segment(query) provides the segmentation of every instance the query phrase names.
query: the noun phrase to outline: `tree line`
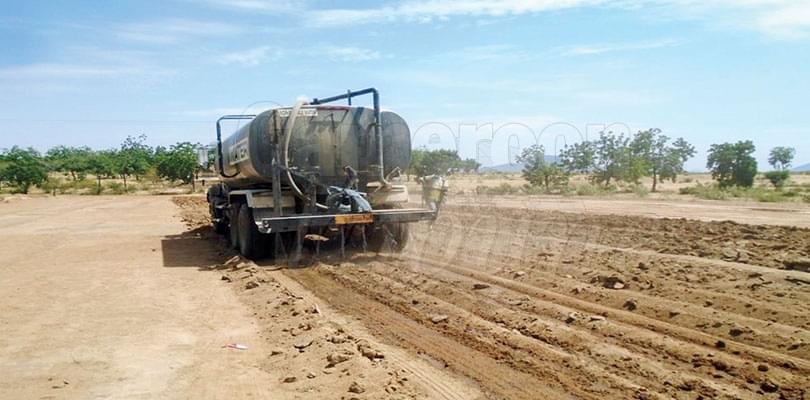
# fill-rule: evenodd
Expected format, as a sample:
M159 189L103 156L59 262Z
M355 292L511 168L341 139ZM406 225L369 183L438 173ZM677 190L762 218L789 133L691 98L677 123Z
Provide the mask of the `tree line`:
M15 146L10 149L0 151L0 182L12 185L16 191L27 193L32 186L42 186L49 181L51 172L61 173L75 181L85 180L90 174L96 178L99 193L102 179L118 178L123 180L125 190L129 179L141 180L146 174L172 181L180 181L184 183L193 183L194 175L204 168L198 165L197 152L201 145L188 142L180 142L168 147L159 146L153 147L146 144L146 135L127 137L117 149L94 150L86 146L82 147L56 146L42 154L35 149Z
M548 160L543 145L534 145L523 149L516 160L523 165L522 176L533 186L541 187L549 191L558 190L567 186L571 175L576 174L588 175L592 182L606 187L614 183L640 184L641 178L648 177L652 179L651 190L656 192L660 183L668 180L675 182L678 176L685 173L684 164L696 154L695 147L683 138L673 139L663 134L660 129L653 128L628 136L603 131L596 139L564 146L555 161ZM756 159L752 156L756 149L751 140L732 143L713 144L709 149L706 167L721 188L730 186L751 187L758 172ZM418 175L437 174L447 174L456 171L476 171L480 165L472 159L462 160L454 150L414 150L409 173ZM795 149L788 147L775 147L770 151L769 164L775 169L765 173L765 177L777 188L781 188L789 177L789 169L795 155Z
M433 175L446 175L458 172L468 173L473 172L477 172L481 165L474 159L461 159L456 151L444 149L432 150L428 150L424 148L418 148L411 151L411 162L407 172L408 175L424 176Z
M551 191L566 187L572 174L583 174L589 176L592 182L606 186L616 183L639 184L642 177L652 177L652 191L656 191L659 183L668 180L675 181L678 175L684 174L684 163L696 155L695 148L682 138L672 139L662 133L660 129L649 129L630 136L603 131L597 139L564 146L555 161L547 161L544 146L536 145L524 149L516 160L523 164L523 177L532 185ZM32 186L40 186L49 181L50 172L59 172L75 181L83 180L93 174L100 192L102 179L113 178L123 179L125 189L129 179L139 180L146 175L192 184L195 174L202 170L209 170L214 157L209 157L209 166L198 166L197 151L202 145L188 142L180 142L168 147L147 145L145 135L127 137L117 149L95 150L85 147L55 146L43 154L34 149L15 147L0 151L0 184L13 185L18 192L27 193ZM756 149L751 140L732 143L713 144L709 149L706 167L721 188L733 186L751 187L758 172L757 160L752 156ZM477 172L481 164L473 159L462 159L455 150L429 150L421 148L413 150L407 174L421 176L436 174L446 175L458 172ZM771 150L768 161L774 170L765 173L765 177L777 188L781 188L789 178L789 170L795 156L795 149L788 147L776 147Z

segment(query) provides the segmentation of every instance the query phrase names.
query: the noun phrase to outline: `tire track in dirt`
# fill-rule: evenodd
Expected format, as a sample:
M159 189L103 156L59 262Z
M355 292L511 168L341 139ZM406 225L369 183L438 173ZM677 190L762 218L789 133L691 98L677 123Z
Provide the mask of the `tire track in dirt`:
M698 398L745 399L804 399L810 386L810 309L810 284L803 283L806 272L783 270L783 259L804 256L810 249L803 241L810 230L718 223L615 216L584 216L554 212L452 206L433 224L415 224L408 250L400 255L360 254L338 264L283 271L284 275L293 279L339 311L359 319L375 337L442 364L476 382L491 399L584 398L689 399ZM411 372L433 388L430 378ZM436 392L447 398L450 394L437 387ZM734 258L722 251L733 247Z
M573 324L564 326L562 322L537 310L533 306L530 312L510 309L509 305L497 299L483 300L487 297L481 294L463 293L459 290L446 290L452 283L440 280L444 285L431 288L418 287L421 292L409 293L409 297L422 299L420 303L435 303L435 299L452 303L482 319L501 326L504 336L490 330L490 336L518 358L530 357L538 359L531 368L537 368L537 364L550 365L564 364L567 368L548 368L557 374L556 381L567 383L566 389L573 392L592 382L599 382L603 395L611 398L646 397L670 398L671 394L663 395L675 389L669 381L672 370L662 363L654 362L648 357L640 357L624 348L606 342L614 342L608 337L594 337L589 331L602 329L603 320L586 322L580 330ZM680 374L691 382L699 382L702 390L714 397L731 393L725 398L745 398L745 394L731 386L702 379L695 374ZM374 290L363 287L359 280L347 277L347 273L335 271L332 277L357 290ZM396 293L400 290L395 285L382 283L386 279L383 271L375 280L376 285ZM454 319L465 319L469 325L470 318L458 313L450 313ZM469 327L451 332L455 336L464 335ZM557 359L552 359L547 355L551 352L557 355ZM414 318L419 318L419 310L413 310ZM403 270L395 267L394 271L399 275ZM410 288L414 285L407 284L400 287ZM661 370L667 371L668 375L662 375ZM641 347L633 350L645 350ZM420 269L426 266L419 264ZM531 301L524 302L527 306Z
M502 277L474 268L459 266L450 263L421 258L417 256L409 256L415 262L441 268L491 284L502 286L536 298L552 301L556 304L565 305L571 308L583 310L596 314L611 313L618 317L622 317L634 325L644 326L661 334L686 338L707 347L714 347L718 340L725 339L713 335L639 315L623 310L606 306L536 286L511 279ZM801 367L801 371L810 372L810 361L788 355L749 345L739 342L734 343L742 348L734 351L748 351L748 356L756 360L767 361L784 360L792 365Z
M443 217L452 215L497 219L500 223L521 226L531 221L535 232L562 235L565 240L575 240L581 237L612 247L642 248L662 253L679 254L765 266L773 268L785 268L785 263L810 256L810 229L792 227L738 224L730 221L708 222L683 219L661 219L632 216L598 215L579 214L508 208L500 208L497 213L492 213L490 208L471 206L448 206L443 209Z
M425 391L427 396L432 399L455 400L468 400L473 396L478 396L457 386L456 382L447 382L444 376L437 376L432 368L427 368L420 362L415 362L409 357L404 357L396 351L386 351L385 357L399 368L411 374L418 379L417 384ZM288 276L280 272L273 275L274 279L286 288L290 289L293 293L301 293L306 291L299 283ZM330 311L319 308L321 314L326 314ZM313 298L312 300L324 304L321 299Z
M343 285L374 298L393 308L439 333L453 337L471 347L487 352L516 370L531 374L552 385L560 385L569 393L588 398L616 393L606 389L620 388L623 392L641 389L638 385L606 370L596 363L573 356L564 350L522 334L512 327L505 327L499 317L491 318L491 314L482 313L481 309L488 308L484 299L473 300L474 306L470 307L458 298L448 298L412 290L410 285L392 285L390 278L379 274L374 277L364 276L362 272L327 270L330 277ZM446 315L448 320L436 325L430 318L436 315ZM603 382L598 385L589 384L596 381ZM477 333L470 335L471 330Z
M492 396L505 399L576 398L568 394L550 389L546 384L498 362L487 354L464 345L453 339L440 335L415 321L398 313L387 305L353 291L315 270L288 270L286 274L322 298L327 299L331 305L340 311L358 317L375 336L436 359L476 381Z
M693 296L682 296L684 291L670 290L670 297L660 289L671 287L666 280L659 276L655 281L657 290L647 294L637 285L632 287L629 278L624 291L602 291L599 276L590 269L585 268L584 275L592 275L589 283L577 280L570 274L582 269L574 262L562 264L541 260L527 260L512 256L507 252L498 252L490 251L483 254L479 249L469 248L458 254L453 254L453 260L475 265L487 265L486 269L496 275L503 276L508 269L522 268L532 272L531 278L544 287L563 293L576 292L580 298L597 297L591 300L604 304L608 304L617 309L626 308L627 300L632 298L634 303L640 303L646 305L638 311L656 319L672 310L677 310L681 324L688 323L694 326L705 325L705 331L723 336L727 339L745 341L762 345L761 340L766 339L771 345L771 349L776 350L787 341L798 339L810 342L810 332L797 324L792 325L779 323L780 318L787 321L802 321L806 327L810 319L810 315L797 301L796 308L784 310L772 302L768 304L761 301L760 307L764 308L760 314L769 316L768 320L713 307L714 303L705 299L695 302ZM726 324L717 325L720 320L744 322L747 328L751 329L751 335L737 336L728 334L729 328ZM726 303L737 304L740 297L747 295L751 292L738 292L726 299ZM810 348L801 347L795 356L810 360ZM415 238L415 247L421 247L423 252L430 248L430 242ZM555 274L554 271L558 265L565 265L567 274ZM749 313L753 306L749 303L741 303L739 308ZM668 300L674 296L684 297L676 301ZM718 296L716 292L711 297L714 301ZM726 332L718 332L725 326ZM501 267L494 270L493 266Z
M563 298L553 297L547 301L539 300L546 298L544 294L534 290L530 287L521 287L519 282L512 283L509 279L492 278L488 275L481 275L473 271L434 264L429 261L408 257L408 263L400 265L418 265L420 269L429 270L435 276L447 271L481 282L487 282L498 289L507 288L518 293L536 296L534 300L539 304L545 303L545 309L563 308L558 312L544 312L542 307L531 307L532 315L548 314L551 319L561 319L571 312L586 312L595 315L607 315L610 323L604 330L606 337L600 340L608 340L612 337L628 337L619 342L621 346L628 346L641 354L652 355L656 358L663 354L663 360L679 360L685 365L703 362L697 358L699 353L719 360L728 365L747 365L748 358L738 356L746 354L738 349L736 343L731 351L733 341L728 347L732 354L715 354L722 349L716 349L711 339L702 343L688 336L680 337L666 330L656 329L642 318L637 322L623 317L628 312L602 307L597 305L577 306L577 302L566 302ZM759 361L775 363L778 368L770 370L787 382L797 382L796 375L807 372L806 368L799 368L786 356L772 353L772 357L765 356ZM760 374L754 371L752 367L733 374L740 375L746 381L760 379ZM777 371L780 363L790 365L783 371ZM653 352L644 351L645 348L652 348ZM453 284L453 280L447 280L446 284ZM660 336L661 332L670 334ZM801 363L803 360L792 360ZM606 329L616 325L613 329ZM523 303L529 303L524 299ZM503 304L511 304L507 301Z
M782 398L803 398L810 366L803 342L807 337L808 311L800 306L809 294L803 287L783 280L801 273L734 261L659 252L640 245L618 248L596 235L580 235L574 242L558 235L531 229L544 221L503 222L496 209L472 215L448 213L429 228L423 225L414 229L409 250L403 256L353 260L340 268L318 267L309 272L332 284L375 302L427 328L425 335L443 335L549 385L579 398L605 397L624 398L681 398L688 394L714 398L757 398L773 390ZM625 291L604 290L601 279L619 272L655 281L655 287L643 289L643 282L627 281ZM448 322L434 325L429 318L436 313L445 313ZM625 308L628 296L643 307L634 312ZM637 229L621 228L615 234L642 234ZM797 348L785 349L785 343L800 337ZM572 277L587 272L593 281ZM590 229L610 232L610 224ZM598 382L590 391L581 390L590 382ZM630 271L627 265L642 266L641 271ZM732 303L748 296L745 306ZM564 321L575 313L576 321ZM487 290L470 289L477 284ZM721 285L726 280L740 283ZM453 360L441 359L453 367ZM583 229L581 224L568 229Z
M615 329L607 330L605 337L580 340L582 348L561 348L560 353L570 352L572 356L584 362L620 363L615 367L620 371L638 369L638 377L625 379L623 383L638 382L648 389L659 389L659 393L633 390L634 385L617 385L621 382L608 374L596 375L585 373L595 368L573 368L567 371L558 369L556 376L536 376L550 384L558 384L563 376L569 381L564 387L579 398L594 398L576 392L589 382L597 382L611 389L602 394L614 398L671 398L681 391L694 391L711 398L757 398L758 385L765 385L763 374L738 357L714 354L715 348L685 345L653 332L644 334L644 325L635 326L620 322ZM357 263L348 268L317 268L313 272L321 274L337 283L346 291L361 293L429 327L429 313L408 309L408 298L420 298L418 291L424 290L409 282L400 287L416 288L417 293L404 295L392 285L380 284L386 276L378 274L374 279L366 275L364 270L357 271L364 263ZM459 321L459 329L449 329L445 326L431 328L437 333L451 336L458 341L487 340L509 347L508 351L489 351L494 358L507 354L524 362L522 351L528 347L519 340L485 329L477 329L473 316L463 311L454 311L440 304L439 311L446 312L453 321ZM622 344L639 353L630 351L619 354L642 355L620 361L615 358L600 359L603 342L624 336L629 337ZM785 393L792 393L802 383L791 373L772 368L768 378L780 383ZM531 357L540 354L540 362L556 365L562 359L548 359L548 352L527 352ZM419 269L430 269L431 275L440 269L408 259L407 264ZM566 336L557 331L546 336L548 343L557 342ZM516 365L512 362L511 367L530 373L532 368L540 368L535 364ZM550 302L547 307L562 309L562 315L571 310ZM523 328L522 336L540 340L537 336ZM689 372L698 367L707 367L700 371L703 377ZM663 354L661 363L649 362ZM448 299L454 305L460 305L457 298ZM495 317L496 323L504 323L505 319ZM588 359L587 354L596 354L597 359ZM309 284L322 285L324 281L320 280ZM720 378L731 379L728 385ZM533 308L533 314L544 314ZM506 332L517 327L506 326ZM577 365L568 359L565 364ZM649 351L643 351L648 346L654 347ZM653 342L664 342L656 347ZM608 354L616 349L602 351ZM546 367L550 371L556 368Z

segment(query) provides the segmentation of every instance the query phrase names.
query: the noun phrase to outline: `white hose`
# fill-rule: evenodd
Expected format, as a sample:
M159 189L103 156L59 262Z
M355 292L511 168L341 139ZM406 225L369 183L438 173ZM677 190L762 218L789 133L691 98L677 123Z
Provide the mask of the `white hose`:
M300 109L306 102L302 101L298 101L293 107L290 115L286 124L284 148L283 154L285 170L287 174L288 180L291 186L298 197L306 201L308 200L306 195L300 190L294 180L290 171L289 165L288 154L289 144L296 118ZM328 207L319 203L316 200L315 205L322 209L328 209Z

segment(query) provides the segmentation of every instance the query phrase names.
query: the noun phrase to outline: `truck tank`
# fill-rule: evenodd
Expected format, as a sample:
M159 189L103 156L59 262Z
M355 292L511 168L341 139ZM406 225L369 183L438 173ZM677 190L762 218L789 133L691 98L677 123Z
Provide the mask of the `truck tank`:
M374 110L365 107L306 105L299 109L290 133L288 153L288 167L302 175L315 175L321 184L341 186L346 179L342 168L348 164L358 172L362 192L367 183L379 180L378 145L374 127ZM232 189L261 186L271 182L276 143L283 149L287 141L285 135L292 108L279 108L266 111L258 115L222 141L221 180ZM410 131L403 118L391 111L381 111L380 115L384 171L385 177L398 169L404 171L410 163L411 152ZM303 178L297 177L295 182L301 186ZM288 179L284 173L281 180Z

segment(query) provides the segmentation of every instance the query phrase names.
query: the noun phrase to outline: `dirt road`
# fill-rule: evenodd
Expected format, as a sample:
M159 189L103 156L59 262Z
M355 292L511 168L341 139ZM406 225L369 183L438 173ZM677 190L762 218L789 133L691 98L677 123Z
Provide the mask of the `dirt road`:
M469 206L450 206L430 229L424 224L414 232L407 252L397 256L362 258L341 266L322 264L314 268L286 272L319 295L323 292L338 309L358 316L382 338L430 355L477 382L489 397L503 399L570 398L640 398L805 399L810 385L810 316L809 231L787 227L742 225L729 222L707 222L580 214ZM417 323L420 329L402 330L402 319Z
M228 342L257 343L254 319L232 292L195 268L164 268L160 242L167 236L185 230L168 198L147 197L94 198L90 197L29 198L0 206L0 252L2 259L0 286L0 398L222 398L231 395L262 395L270 392L272 385L256 385L266 375L254 365L262 358L260 349L237 354L219 348Z
M603 210L575 213L543 210L539 207L510 207L508 203L481 202L446 206L437 222L415 226L407 252L396 255L357 254L347 261L321 260L306 268L283 269L285 275L325 300L340 313L355 317L380 341L429 357L448 370L468 378L491 399L635 398L640 399L805 399L810 385L810 312L806 306L810 300L810 231L767 220L768 225L750 225L727 221L700 221L688 218L690 208L675 207L677 219L643 217L637 214L651 211L639 205L627 216L606 214ZM205 205L198 199L196 219L205 224ZM260 305L264 297L256 293L247 295ZM263 269L256 269L253 280L268 273ZM744 221L750 216L743 212L731 216Z
M382 398L391 399L699 399L806 399L810 386L810 230L787 226L643 217L636 208L630 216L565 212L478 203L448 205L437 222L415 226L407 250L401 254L355 254L345 261L325 256L303 268L286 268L282 262L251 263L234 256L208 226L205 199L184 196L176 209L164 198L37 200L0 214L2 250L8 265L2 270L3 324L0 329L0 369L13 372L0 377L0 397L143 397ZM250 349L243 352L219 348L228 341L248 343ZM189 227L185 232L173 215L180 213ZM72 225L93 220L75 234Z
M636 198L592 197L579 196L575 197L547 196L495 196L455 195L450 199L451 204L551 211L559 211L567 213L609 215L636 216L652 218L685 218L703 221L721 221L730 220L745 224L787 225L810 228L810 205L803 203L768 203L735 200L721 201L699 200L668 200L652 198L640 199Z
M215 267L229 256L211 239L187 230L170 198L141 196L103 197L66 197L34 198L0 204L0 255L0 399L96 398L135 399L240 399L348 398L355 392L373 395L391 392L390 398L426 398L435 393L458 393L465 398L477 398L476 391L408 353L379 344L352 321L344 321L323 301L318 316L303 312L304 302L311 307L320 301L291 281L284 285L269 277L263 278L255 293L263 294L261 306L269 307L271 297L290 315L277 315L272 325L248 302L243 302ZM305 329L312 342L296 343L289 329ZM332 369L327 358L340 349L336 359L347 357ZM247 351L221 347L228 342L248 345ZM245 275L245 265L236 263L231 272ZM340 345L322 340L327 335ZM286 341L272 339L283 333ZM372 359L361 356L363 349Z

